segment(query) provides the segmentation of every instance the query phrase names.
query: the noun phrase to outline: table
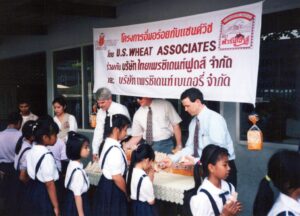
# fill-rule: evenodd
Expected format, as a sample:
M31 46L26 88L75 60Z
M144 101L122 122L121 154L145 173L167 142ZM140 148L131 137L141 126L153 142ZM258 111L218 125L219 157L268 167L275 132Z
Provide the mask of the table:
M164 201L171 202L176 204L183 205L184 191L192 189L194 186L194 181L192 176L187 176L170 173L162 171L155 173L154 182L153 181L154 188L155 198ZM99 171L94 170L93 172L91 168L86 168L86 171L90 181L91 186L92 185L97 185L101 176L101 172Z

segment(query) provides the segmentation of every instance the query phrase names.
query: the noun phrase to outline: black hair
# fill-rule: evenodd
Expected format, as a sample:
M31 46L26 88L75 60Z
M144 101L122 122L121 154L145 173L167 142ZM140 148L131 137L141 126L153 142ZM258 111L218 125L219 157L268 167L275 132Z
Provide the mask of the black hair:
M198 189L202 183L202 179L201 178L203 175L203 168L201 164L200 163L200 159L194 166L193 174L195 186L194 189L198 190Z
M18 125L16 124L20 123L21 125L22 121L22 117L20 113L16 112L13 112L9 114L8 119L8 124Z
M53 121L52 117L51 117L47 115L41 117L36 121L36 125L33 130L34 138L35 141L40 144L43 144L42 141L44 135L48 136L50 137L51 135L58 134L59 130L59 128L57 124Z
M66 153L67 157L71 160L78 160L82 157L80 155L82 147L85 142L88 142L89 144L89 139L85 136L80 134L73 131L69 131L71 132L68 132L68 139L66 145Z
M217 145L211 144L209 145L208 145L203 149L202 154L200 161L202 165L203 171L203 177L208 177L209 175L209 171L208 166L209 164L216 165L217 162L224 156L229 156L227 149L221 147Z
M150 145L146 144L141 144L136 148L138 149L133 150L131 154L131 158L128 175L127 179L127 183L126 188L127 186L127 193L129 197L131 193L131 182L133 170L136 164L144 160L145 159L149 159L150 161L154 161L155 157L155 155L154 151Z
M60 104L63 108L65 111L67 104L65 97L61 96L60 96L58 97L57 97L53 100L52 105L54 105L56 103Z
M33 133L33 129L36 124L36 121L30 120L28 121L23 125L22 130L22 136L18 139L15 149L15 154L19 154L20 151L22 147L23 142L23 138L29 139L34 136Z
M112 133L114 128L121 130L127 126L131 125L130 124L130 122L129 118L124 115L120 114L116 114L111 116L106 116L105 120L103 136L103 140L100 146L98 155L100 156L103 149L104 143L106 138L110 136Z
M256 216L267 215L271 208L274 202L274 193L270 185L270 180L276 188L282 193L288 196L291 191L296 189L300 187L300 155L298 152L287 150L282 150L272 155L268 163L268 167L267 176L269 177L265 177L261 180L255 199L253 209L253 215Z
M195 88L190 88L186 90L181 94L180 101L181 99L181 101L187 98L189 98L191 102L195 102L198 98L200 101L200 102L204 104L205 101L204 101L202 92L199 89Z
M19 100L18 105L23 104L28 104L30 107L30 103L29 100L24 99L20 99L22 100Z

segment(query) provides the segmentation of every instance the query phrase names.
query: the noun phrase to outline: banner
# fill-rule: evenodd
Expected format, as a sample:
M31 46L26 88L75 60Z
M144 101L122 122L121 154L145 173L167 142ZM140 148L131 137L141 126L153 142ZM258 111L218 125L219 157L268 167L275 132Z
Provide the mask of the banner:
M107 87L115 94L133 96L143 96L157 98L174 98L178 99L184 90L191 87L199 88L203 92L205 100L236 102L255 103L258 71L262 6L262 2L224 10L156 22L108 28L95 28L93 33L94 41L94 76L95 80L94 91L101 87Z

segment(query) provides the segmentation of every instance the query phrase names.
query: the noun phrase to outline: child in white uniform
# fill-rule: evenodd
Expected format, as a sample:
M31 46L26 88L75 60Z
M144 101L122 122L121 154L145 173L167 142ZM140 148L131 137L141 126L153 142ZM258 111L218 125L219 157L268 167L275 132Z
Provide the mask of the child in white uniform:
M37 122L34 128L34 135L36 143L27 154L26 158L27 162L27 170L28 174L31 179L28 184L28 190L26 193L26 198L27 200L24 215L29 215L33 216L37 215L41 216L52 215L58 216L60 212L56 191L55 181L59 179L59 174L52 153L48 150L46 146L50 145L54 145L57 139L58 128L56 124L52 121L48 121L47 118L37 120Z
M129 195L132 201L131 206L132 215L135 216L143 215L144 216L152 216L157 215L154 207L155 199L153 185L154 174L154 170L151 164L154 162L155 156L154 152L151 146L147 144L142 144L137 147L137 149L132 152L131 159L131 163L129 169L127 184L127 190Z
M196 195L192 197L190 203L191 211L194 216L226 216L228 215L233 216L238 214L241 210L241 204L235 200L231 198L235 191L235 187L230 183L223 180L228 177L230 169L229 164L228 155L228 151L224 148L212 144L205 147L202 154L200 161L202 165L204 180L199 189ZM200 178L200 176L195 176L195 178Z
M254 216L266 215L271 216L300 216L300 154L297 152L285 150L275 153L270 159L268 165L268 171L266 176L261 180L254 204L253 211ZM274 194L272 189L270 186L271 181L280 193L274 205Z
M89 180L84 169L83 170L83 165L80 160L89 156L90 149L89 148L89 142L88 138L84 136L74 132L68 132L68 140L66 144L67 146L67 155L70 160L67 170L66 175L65 182L65 186L67 190L66 201L65 199L64 216L71 216L84 215L86 216L90 215L90 209L88 197L87 192L89 188L90 184L89 185Z
M96 216L112 216L116 215L120 216L128 214L128 201L126 189L126 183L127 163L125 154L121 146L120 141L126 137L127 133L127 129L130 124L130 120L125 116L120 114L116 114L106 118L106 122L104 132L104 138L107 134L107 137L100 147L99 154L100 156L99 161L99 165L102 171L102 175L98 184L97 189L94 196L94 200L93 215Z

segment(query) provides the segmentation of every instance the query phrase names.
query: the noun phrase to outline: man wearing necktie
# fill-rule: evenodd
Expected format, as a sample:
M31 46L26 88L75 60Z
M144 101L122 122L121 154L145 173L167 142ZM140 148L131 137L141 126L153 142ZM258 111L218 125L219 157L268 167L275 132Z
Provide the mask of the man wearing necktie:
M166 159L167 166L170 166L172 162L177 162L184 157L188 161L190 161L185 163L188 164L196 163L200 158L204 147L210 144L214 144L224 148L228 150L229 154L229 163L231 170L227 180L231 183L236 187L237 183L237 172L234 160L235 160L235 154L232 140L228 130L227 125L224 118L218 113L211 110L205 106L202 93L199 89L191 88L184 91L181 96L181 102L185 109L190 115L194 117L191 121L189 127L189 136L186 143L185 147L174 155L170 156L170 159Z
M133 118L132 129L132 138L128 142L129 145L135 145L139 143L142 139L147 143L151 145L155 151L167 153L171 153L174 146L173 135L176 141L176 150L180 150L182 145L181 138L181 129L179 124L182 120L181 119L175 110L173 106L169 101L161 99L155 99L144 97L140 97L136 99L140 105L140 108L136 112Z
M103 134L104 136L105 119L107 116L111 116L117 114L122 114L129 118L130 120L130 116L129 113L127 109L124 105L112 101L112 95L109 89L107 88L101 88L97 90L95 94L98 106L101 109L98 109L96 119L96 127L94 131L93 141L92 143L93 157L93 161L99 160L98 159L98 153L100 145L104 139Z

